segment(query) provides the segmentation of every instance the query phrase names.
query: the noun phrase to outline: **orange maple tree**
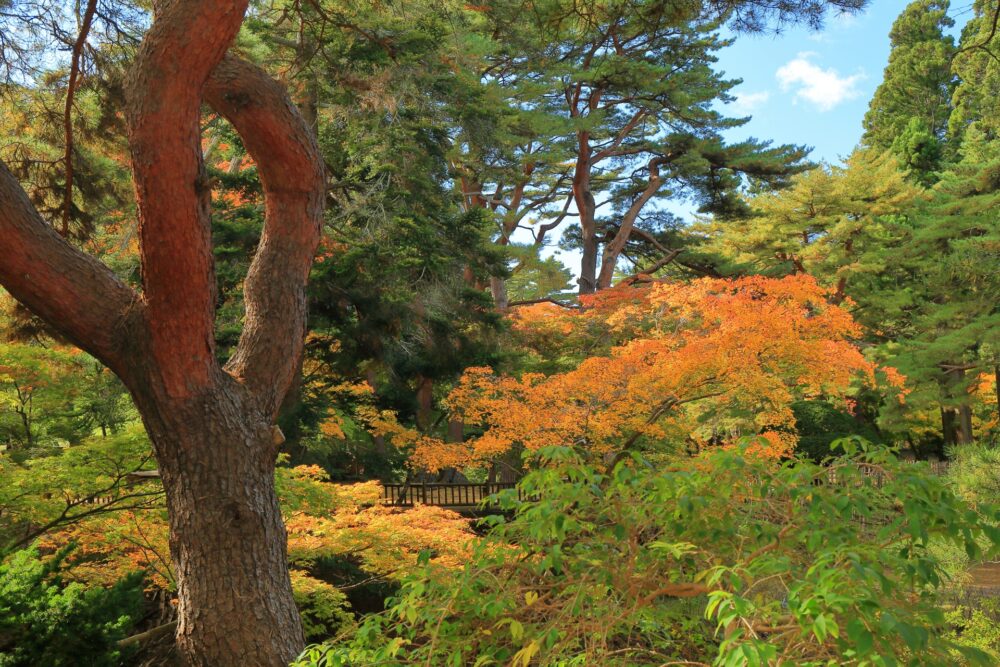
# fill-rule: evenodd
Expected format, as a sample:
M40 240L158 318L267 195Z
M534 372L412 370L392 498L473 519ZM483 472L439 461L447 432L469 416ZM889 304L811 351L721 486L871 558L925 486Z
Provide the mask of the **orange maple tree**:
M795 420L789 405L800 397L819 397L846 402L857 381L873 385L880 380L896 387L902 398L902 378L893 369L876 367L852 342L861 332L846 309L830 301L833 292L806 275L781 278L703 279L688 283L657 281L620 286L581 299L583 308L570 310L544 303L517 311L513 326L538 350L553 346L558 354L569 346L595 351L564 371L506 376L485 368L469 368L447 400L450 408L468 423L483 426L484 434L465 443L420 442L414 450L413 462L429 469L485 463L519 446L532 451L547 445L573 445L599 455L619 452L642 442L730 443L744 435L758 435L761 452L777 458L789 453L795 442Z
M376 481L352 484L332 484L327 473L317 466L278 467L276 482L288 535L288 554L293 591L308 635L315 638L327 636L350 619L346 598L338 583L316 576L316 564L324 559L348 559L357 562L366 583L400 579L415 569L423 553L429 556L429 565L444 568L458 568L468 559L474 536L468 519L443 508L420 505L410 508L389 507L381 504L381 485ZM88 585L108 586L137 569L145 573L148 592L163 591L169 598L177 592L169 549L167 516L163 507L95 515L43 536L38 543L44 552L55 551L71 541L77 547L68 559L73 563L72 577Z

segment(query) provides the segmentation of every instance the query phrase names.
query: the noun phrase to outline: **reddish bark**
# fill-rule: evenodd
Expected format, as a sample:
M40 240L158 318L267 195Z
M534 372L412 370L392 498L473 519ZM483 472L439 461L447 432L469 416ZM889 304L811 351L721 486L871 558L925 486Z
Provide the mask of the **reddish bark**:
M647 185L632 203L622 218L621 224L615 236L605 247L602 257L600 272L597 281L597 289L605 289L611 286L617 262L631 235L636 220L644 207L657 193L663 182L659 169L672 159L668 156L662 156L651 159L648 164L648 176Z
M166 491L179 599L178 647L191 665L287 665L304 643L287 571L285 536L272 476L281 433L272 426L302 351L306 316L305 285L320 233L324 192L323 164L313 134L281 87L260 69L225 54L240 27L247 2L178 0L162 5L138 53L126 85L126 116L140 222L142 295L124 285L102 264L71 246L43 221L11 173L0 162L0 232L7 246L0 256L0 282L20 301L119 375L132 393L152 441ZM245 284L246 324L236 351L225 369L216 361L214 335L215 282L210 234L209 188L200 147L200 107L205 100L233 124L258 167L266 204L264 231Z

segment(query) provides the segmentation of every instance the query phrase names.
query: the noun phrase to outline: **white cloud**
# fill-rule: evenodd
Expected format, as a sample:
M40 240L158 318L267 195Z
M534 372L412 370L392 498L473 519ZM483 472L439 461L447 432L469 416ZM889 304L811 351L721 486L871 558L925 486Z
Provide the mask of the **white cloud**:
M734 100L731 104L733 111L738 114L749 114L766 103L770 97L770 92L766 91L760 91L756 92L738 92L734 93Z
M835 68L823 69L809 60L818 54L811 52L803 52L777 70L776 75L783 91L795 89L796 99L803 99L813 104L821 111L829 111L844 101L856 98L860 93L857 84L867 76L862 72L842 77Z

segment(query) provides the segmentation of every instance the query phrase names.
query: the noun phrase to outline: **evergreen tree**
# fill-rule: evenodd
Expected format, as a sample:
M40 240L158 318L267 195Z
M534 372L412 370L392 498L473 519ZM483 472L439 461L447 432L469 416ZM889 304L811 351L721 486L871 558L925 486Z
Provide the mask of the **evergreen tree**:
M926 182L939 167L942 154L941 145L946 133L955 81L951 66L955 51L954 40L945 32L955 24L947 15L949 0L916 0L907 6L893 24L890 34L891 50L883 81L874 94L864 119L864 143L877 151L892 149L905 167L913 171L918 180Z
M721 142L721 131L743 124L743 120L727 118L713 108L714 102L728 100L728 92L735 84L714 71L715 52L728 43L717 32L730 13L697 2L680 8L673 3L633 0L628 2L544 3L531 15L534 29L529 42L516 44L520 52L507 56L519 63L535 94L530 106L567 120L573 141L572 201L578 221L581 252L580 293L609 286L615 263L631 235L638 214L655 198L685 196L697 199L708 208L723 208L728 201L725 193L741 182L744 175L775 179L794 171L805 152L793 147L771 148L757 141L730 147ZM615 230L601 229L600 209L614 210Z
M712 238L703 248L729 257L742 271L770 275L808 273L824 284L835 287L840 298L847 296L863 305L858 319L885 327L884 314L867 296L880 292L883 281L892 285L893 279L887 274L886 255L906 237L905 216L921 189L905 181L896 159L889 153L876 154L871 151L857 150L849 157L843 166L824 165L795 177L788 189L764 193L747 199L746 205L753 211L752 215L738 219L716 220L698 227Z
M957 144L964 143L967 133L974 128L979 140L992 141L1000 137L1000 115L996 110L996 101L1000 93L1000 63L996 60L1000 52L1000 30L996 30L997 0L976 0L973 5L974 15L963 28L958 51L955 56L953 67L960 81L955 90L953 98L954 109L949 120L948 129L950 140Z
M993 141L986 145L973 141L974 130L966 135L963 160L943 175L931 200L915 214L910 238L897 252L885 253L893 274L902 278L882 298L896 304L900 320L906 324L896 334L898 340L894 363L907 375L916 389L909 401L913 407L940 405L943 437L946 443L968 443L974 439L974 413L969 389L981 376L993 374L1000 360L1000 310L996 296L1000 291L1000 220L995 212L1000 204L1000 152Z

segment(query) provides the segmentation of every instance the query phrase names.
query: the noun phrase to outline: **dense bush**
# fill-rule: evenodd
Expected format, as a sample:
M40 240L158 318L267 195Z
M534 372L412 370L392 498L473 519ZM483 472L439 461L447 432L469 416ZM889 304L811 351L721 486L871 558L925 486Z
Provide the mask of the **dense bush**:
M994 598L984 600L973 606L961 605L949 610L946 614L946 619L949 625L949 638L991 653L995 655L1000 655L1000 599Z
M498 523L461 572L442 577L430 569L408 579L386 613L368 618L353 637L308 650L299 666L382 665L573 665L752 664L953 665L957 654L974 664L993 665L995 658L940 631L947 622L938 604L945 573L928 548L932 540L950 542L978 554L977 538L987 536L993 550L1000 541L996 510L984 508L978 513L919 465L898 465L890 452L846 441L847 453L826 467L796 460L779 466L736 451L721 452L656 470L637 457L607 473L589 467L572 450L556 448L541 451L542 466L521 482L522 491L539 500L520 503L512 494L502 499L514 517Z
M83 665L97 667L118 665L121 656L116 642L126 636L140 616L143 603L141 574L129 576L110 588L92 587L67 582L64 562L68 549L44 560L35 549L27 549L15 553L0 566L0 667L71 667Z
M790 406L795 418L798 438L795 450L797 456L819 462L835 453L831 448L830 442L853 435L859 435L871 441L878 441L878 436L874 429L828 401L820 400L806 400L794 402Z

